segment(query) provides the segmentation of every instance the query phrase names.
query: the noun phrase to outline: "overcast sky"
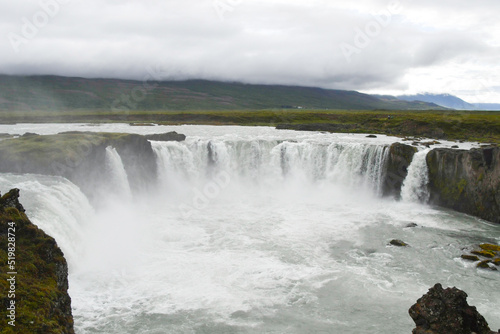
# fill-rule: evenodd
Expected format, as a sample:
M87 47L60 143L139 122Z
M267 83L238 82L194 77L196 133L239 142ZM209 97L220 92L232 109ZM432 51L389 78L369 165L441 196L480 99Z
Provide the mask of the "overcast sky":
M128 78L141 80L150 72L162 80L196 78L260 83L317 86L328 88L356 90L364 92L397 94L426 92L454 94L470 102L500 102L500 0L358 0L354 1L324 0L40 0L0 0L0 74L52 74L70 76Z

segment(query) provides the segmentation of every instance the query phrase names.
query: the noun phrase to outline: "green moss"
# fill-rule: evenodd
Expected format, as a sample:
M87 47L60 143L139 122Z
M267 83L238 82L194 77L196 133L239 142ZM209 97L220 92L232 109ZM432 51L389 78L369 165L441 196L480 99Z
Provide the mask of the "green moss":
M483 261L479 263L478 263L477 267L480 268L485 269L489 269L489 267L490 269L489 264L491 261L487 260L488 261Z
M23 219L22 213L20 212L15 208L6 208L5 210L5 214L10 217L11 220L18 221Z
M16 230L16 258L15 268L18 273L16 277L16 325L14 330L9 326L4 326L1 333L73 333L72 326L73 321L69 307L69 316L61 311L65 292L58 285L56 271L57 265L67 265L61 253L54 240L30 222L24 213L12 207L4 208L6 202L0 198L0 229L5 232L14 222ZM0 272L0 290L8 291L7 281L9 269L5 261ZM3 250L7 249L8 240L6 234L0 234L0 246L2 258L6 258L6 254ZM0 316L6 320L6 309L2 308ZM45 257L48 252L55 255L51 261Z
M494 258L496 256L496 252L492 251L484 250L472 251L471 253L476 255L488 258Z
M483 181L485 176L484 173L480 173L479 178L478 176L478 181L481 182Z
M467 181L465 179L461 179L457 185L456 186L458 192L458 196L460 196L464 191L467 185Z
M482 249L487 251L500 252L500 247L499 245L487 244L481 244L478 246Z
M436 169L440 166L436 164L432 164L430 170L432 176L433 184L437 190L447 202L453 202L458 203L463 195L467 186L467 182L465 179L461 179L457 182L450 181L443 178L439 176Z

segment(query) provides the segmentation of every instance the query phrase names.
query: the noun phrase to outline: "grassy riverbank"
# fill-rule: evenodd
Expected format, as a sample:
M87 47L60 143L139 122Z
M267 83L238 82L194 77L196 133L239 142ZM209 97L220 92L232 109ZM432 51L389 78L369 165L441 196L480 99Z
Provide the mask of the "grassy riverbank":
M427 137L441 139L475 141L487 143L500 143L500 112L472 111L385 111L302 110L275 109L271 110L239 111L147 111L113 112L102 110L74 110L63 112L35 111L23 112L0 112L0 123L4 124L21 123L52 123L56 122L85 123L125 122L134 124L151 123L168 125L189 124L224 125L269 126L283 128L339 132L387 134L391 135Z

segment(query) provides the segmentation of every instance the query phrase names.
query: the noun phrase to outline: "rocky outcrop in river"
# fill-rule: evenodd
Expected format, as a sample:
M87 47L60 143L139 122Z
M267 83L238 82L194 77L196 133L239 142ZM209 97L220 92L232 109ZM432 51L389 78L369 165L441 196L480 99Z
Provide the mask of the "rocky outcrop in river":
M384 196L391 196L399 199L401 196L401 189L404 181L408 174L408 169L412 161L414 154L418 151L415 147L400 143L395 143L390 146L388 158L386 164L386 175L382 191Z
M71 300L68 294L68 267L62 252L53 238L47 235L30 221L26 215L23 207L19 202L19 190L13 189L0 198L0 252L3 258L10 261L2 264L2 270L0 274L0 285L3 291L1 296L2 312L2 319L1 332L5 334L16 333L53 333L74 334L71 306Z
M114 147L121 158L128 177L128 180L133 191L147 191L156 180L157 171L156 158L149 139L161 141L184 141L185 136L173 132L155 135L148 137L135 134L78 132L67 132L54 135L41 136L34 134L25 135L19 138L9 139L0 142L0 172L13 173L34 173L38 174L62 176L68 179L80 187L85 194L92 200L96 195L96 188L106 182L109 176L106 172L106 147Z
M451 288L443 289L442 284L437 284L432 288L410 308L409 313L417 326L411 333L416 334L499 334L496 332L492 332L483 316L478 313L477 309L473 306L469 306L467 302L467 293L456 288Z
M485 219L500 224L500 147L484 147L470 150L438 149L431 150L427 156L427 163L429 170L429 188L432 202L436 204Z

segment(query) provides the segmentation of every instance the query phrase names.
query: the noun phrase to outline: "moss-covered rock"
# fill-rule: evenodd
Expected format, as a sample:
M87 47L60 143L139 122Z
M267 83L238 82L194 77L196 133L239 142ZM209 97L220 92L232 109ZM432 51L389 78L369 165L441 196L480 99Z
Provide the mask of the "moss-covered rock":
M472 251L471 253L482 257L489 258L494 258L496 256L496 252L489 251L485 250L475 250L477 251Z
M3 320L2 333L43 333L74 334L71 307L71 300L67 292L68 288L68 268L62 252L53 238L47 235L35 225L30 222L18 200L20 190L14 189L0 198L0 252L2 260L2 269L0 273L0 284L2 291L10 293L2 293L1 299L2 309L0 313ZM7 320L11 322L15 313L15 327L7 324ZM11 307L14 300L15 311L8 311L7 307ZM14 262L7 263L9 256ZM8 253L9 248L14 252ZM9 274L14 271L18 274ZM15 285L10 286L13 281Z
M478 268L486 269L490 269L489 263L491 263L491 261L489 260L484 260L486 261L482 261L479 263L477 265Z
M474 261L472 262L480 261L479 257L474 255L467 255L465 254L460 257L463 259L469 261Z
M0 172L31 173L62 176L67 178L77 185L92 199L95 193L95 188L106 181L109 176L106 173L106 147L111 146L115 148L120 155L129 179L130 184L133 190L146 190L155 182L157 171L156 158L150 142L143 136L135 134L105 133L77 132L68 132L55 135L42 136L36 135L0 141Z
M499 245L487 244L480 244L479 247L484 250L496 252L500 252L500 247Z
M429 170L429 187L431 194L431 201L436 204L485 219L500 224L500 147L484 147L479 149L466 150L444 149L433 149L427 156L427 163Z

